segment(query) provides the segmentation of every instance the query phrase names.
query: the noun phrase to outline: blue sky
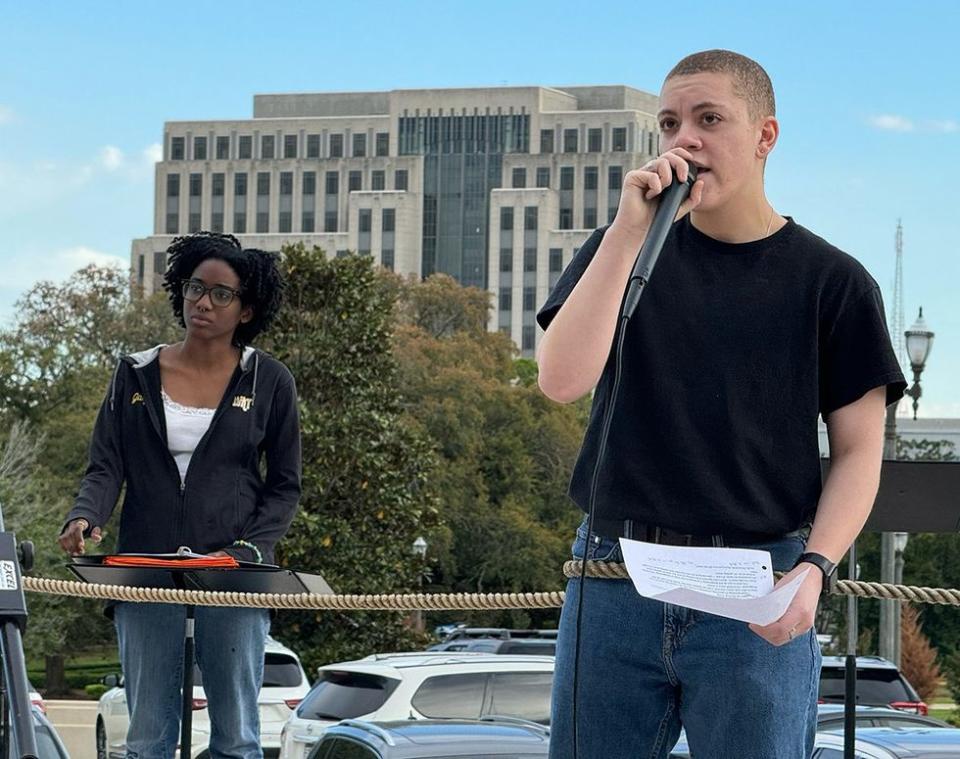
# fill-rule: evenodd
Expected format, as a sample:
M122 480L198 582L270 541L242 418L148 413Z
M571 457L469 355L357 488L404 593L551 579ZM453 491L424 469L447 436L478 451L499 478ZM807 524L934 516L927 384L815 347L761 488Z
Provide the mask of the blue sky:
M954 2L812 2L781 5L735 2L641 3L527 2L191 3L17 3L0 0L4 22L0 52L0 245L0 321L11 319L13 300L39 278L60 279L88 261L128 263L131 239L151 233L153 169L165 120L250 117L253 93L498 85L622 83L656 92L670 66L688 52L714 47L732 48L758 59L774 79L783 134L767 168L769 194L774 206L861 260L880 283L891 306L896 219L904 223L906 323L909 327L920 305L937 338L923 380L921 415L960 417L960 214L955 198L960 162L960 67L955 60L960 5Z

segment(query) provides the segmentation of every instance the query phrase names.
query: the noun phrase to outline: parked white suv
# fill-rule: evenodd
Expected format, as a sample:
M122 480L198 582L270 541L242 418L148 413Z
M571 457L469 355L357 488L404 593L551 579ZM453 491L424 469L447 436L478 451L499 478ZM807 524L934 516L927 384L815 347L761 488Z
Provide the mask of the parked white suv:
M359 660L328 665L318 669L319 678L283 728L281 742L281 759L304 759L326 729L344 719L385 720L479 718L490 715L520 718L549 725L554 659L549 656L506 655L466 652L419 652L375 655Z
M292 712L309 690L309 683L298 657L294 652L268 637L266 646L263 685L258 698L260 715L261 741L265 757L277 757L280 745L280 732ZM125 691L121 683L103 694L99 700L96 727L96 743L98 759L123 759L126 755L125 739L129 721ZM202 759L209 756L210 723L200 670L195 667L194 675L191 759Z

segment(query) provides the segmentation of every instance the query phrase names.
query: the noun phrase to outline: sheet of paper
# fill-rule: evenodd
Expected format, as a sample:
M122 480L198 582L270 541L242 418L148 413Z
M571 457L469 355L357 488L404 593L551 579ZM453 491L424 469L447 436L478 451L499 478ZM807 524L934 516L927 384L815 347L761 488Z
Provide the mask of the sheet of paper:
M789 583L774 590L770 552L747 549L666 546L625 539L620 539L621 546L628 573L640 595L669 603L761 625L769 624L781 617L796 594L807 573L800 574Z

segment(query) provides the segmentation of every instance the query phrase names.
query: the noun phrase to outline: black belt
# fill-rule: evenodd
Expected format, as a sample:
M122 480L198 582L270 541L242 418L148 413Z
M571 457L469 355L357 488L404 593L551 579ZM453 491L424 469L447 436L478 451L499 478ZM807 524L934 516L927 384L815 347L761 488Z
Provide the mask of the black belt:
M683 533L630 519L609 519L598 516L594 518L593 529L594 533L604 538L616 540L620 537L665 545L684 546L717 547L737 545L759 544L779 539L784 536L759 533L730 533L711 535L699 535Z

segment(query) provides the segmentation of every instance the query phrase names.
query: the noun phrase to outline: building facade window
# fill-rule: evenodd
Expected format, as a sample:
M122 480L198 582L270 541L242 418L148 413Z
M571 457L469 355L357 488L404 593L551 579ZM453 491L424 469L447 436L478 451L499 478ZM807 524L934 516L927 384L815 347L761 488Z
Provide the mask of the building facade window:
M297 158L298 149L298 136L294 134L295 135L284 135L283 150L283 158Z
M353 148L352 155L355 157L366 157L366 134L360 133L356 133L352 135Z
M268 172L257 172L256 222L255 232L262 234L269 232L270 173Z
M166 182L166 205L165 232L168 234L179 234L179 216L180 174L168 174Z
M324 224L324 232L338 232L339 187L339 173L331 171L325 174Z
M625 152L627 148L626 145L626 135L627 131L625 127L615 127L612 131L612 152Z
M171 137L170 160L184 160L185 154L185 138L181 136L179 137Z
M595 153L602 152L602 129L598 128L590 128L588 131L588 152Z
M554 130L550 129L540 129L540 153L543 154L554 153Z
M549 188L550 184L550 167L538 167L536 171L536 186L539 188Z
M371 190L385 190L385 170L373 170L371 173Z
M275 159L275 135L263 135L261 138L261 159Z
M371 252L372 209L360 209L358 215L358 253L368 256Z
M246 233L246 220L247 216L246 212L247 202L247 173L235 173L234 178L234 215L233 232L240 234Z
M252 136L248 135L241 135L238 139L238 159L252 159Z
M501 207L500 212L500 230L512 230L514 225L514 209L511 207Z
M578 129L575 128L571 129L563 129L563 141L564 139L563 150L564 153L574 153L578 152Z
M526 169L522 167L516 167L512 169L511 177L512 181L510 185L514 188L526 188Z
M397 169L394 174L394 189L400 191L406 191L408 188L408 171L405 169Z
M362 171L350 171L348 175L348 192L360 191L362 188Z
M279 176L279 196L278 219L278 231L282 233L288 233L292 232L292 207L293 185L293 172L281 172Z
M376 156L387 156L389 153L389 133L385 132L376 133L376 143L375 152Z
M220 233L224 232L224 207L225 185L225 174L221 173L214 173L211 177L211 231Z
M330 157L343 157L343 134L339 133L330 135L330 144L329 142Z
M313 233L315 229L316 182L316 173L312 171L303 172L302 179L302 202L301 231L305 233Z
M207 138L202 136L194 137L193 146L194 152L193 156L194 160L206 160L207 156Z
M215 143L216 159L219 160L225 160L229 159L230 139L228 136L218 136Z
M192 234L201 231L201 211L202 195L203 175L198 173L192 173L189 177L189 203L188 232Z
M320 134L307 134L306 157L309 158L320 158Z

